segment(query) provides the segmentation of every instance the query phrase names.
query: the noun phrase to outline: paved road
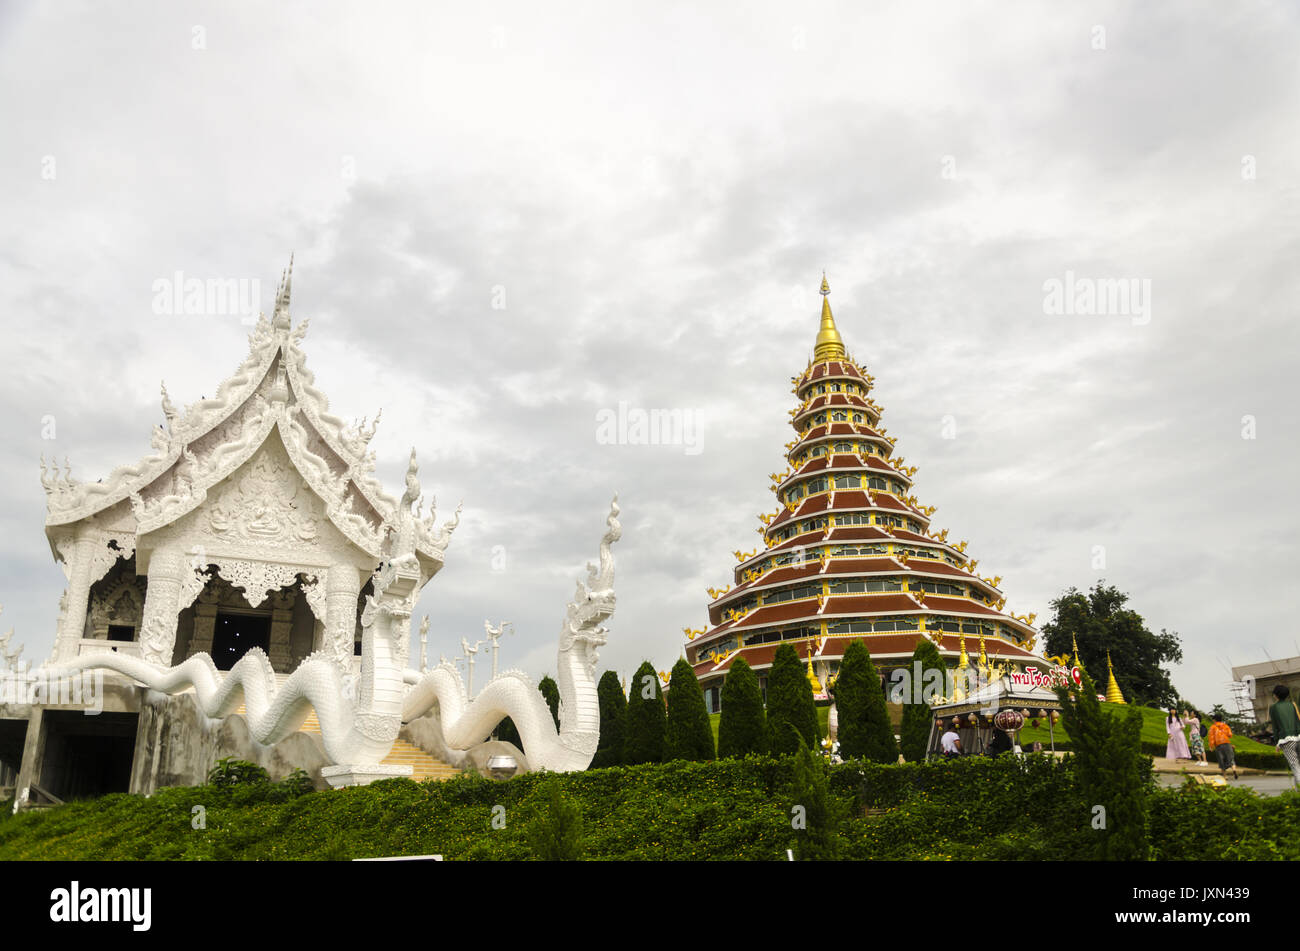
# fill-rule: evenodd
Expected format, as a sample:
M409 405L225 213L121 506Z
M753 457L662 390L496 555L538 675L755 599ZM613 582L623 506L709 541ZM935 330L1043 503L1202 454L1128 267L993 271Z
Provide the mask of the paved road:
M1229 770L1226 781L1229 786L1239 786L1251 788L1263 795L1273 796L1294 788L1294 784L1289 774L1241 774L1239 778L1233 779ZM1184 776L1174 773L1156 773L1157 782L1164 786L1180 786L1184 781Z

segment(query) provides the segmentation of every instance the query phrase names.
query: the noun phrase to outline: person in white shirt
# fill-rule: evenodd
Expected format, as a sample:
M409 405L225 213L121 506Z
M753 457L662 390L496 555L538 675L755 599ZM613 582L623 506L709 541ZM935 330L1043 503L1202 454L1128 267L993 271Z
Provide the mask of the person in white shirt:
M956 730L950 727L941 737L941 751L943 756L947 758L954 758L959 757L962 753L962 745L958 734Z

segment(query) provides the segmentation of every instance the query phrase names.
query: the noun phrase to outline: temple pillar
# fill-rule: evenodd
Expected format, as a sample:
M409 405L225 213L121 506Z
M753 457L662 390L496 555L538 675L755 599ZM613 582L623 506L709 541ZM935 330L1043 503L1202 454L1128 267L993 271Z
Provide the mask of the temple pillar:
M296 598L296 591L292 589L273 592L270 598L272 609L268 656L273 669L278 673L288 673L292 666L291 638L292 620L292 611Z
M194 622L190 653L191 655L202 652L211 655L220 593L210 585L199 594L195 610Z
M94 553L94 540L81 533L65 553L69 566L69 582L65 597L64 608L56 637L54 656L55 662L70 660L77 655L86 623L91 583L91 564Z
M181 572L186 566L180 552L172 548L163 548L154 551L150 557L147 575L147 588L140 633L141 655L144 660L165 667L171 667L174 654L181 589Z
M354 565L344 563L331 566L326 574L326 614L323 633L323 648L333 657L343 673L351 673L357 620L357 600L361 589L360 573Z

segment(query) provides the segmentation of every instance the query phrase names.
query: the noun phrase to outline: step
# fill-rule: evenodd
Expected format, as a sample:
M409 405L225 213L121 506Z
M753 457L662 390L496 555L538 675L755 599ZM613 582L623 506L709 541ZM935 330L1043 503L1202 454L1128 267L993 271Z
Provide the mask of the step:
M382 762L386 765L412 766L412 780L419 782L429 779L436 780L448 779L461 774L461 770L434 757L422 749L405 740L397 739L390 753ZM314 710L306 717L298 732L320 735L321 731L318 718ZM242 704L235 712L240 715L244 715L247 709Z

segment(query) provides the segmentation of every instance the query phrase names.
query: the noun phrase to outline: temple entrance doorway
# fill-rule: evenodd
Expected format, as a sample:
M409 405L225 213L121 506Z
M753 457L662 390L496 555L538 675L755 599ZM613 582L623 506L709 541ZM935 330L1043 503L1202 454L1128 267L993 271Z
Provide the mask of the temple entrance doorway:
M271 629L271 616L265 615L219 612L216 617L213 635L212 658L218 670L229 670L250 648L259 647L265 652L269 650Z
M43 790L64 801L92 798L115 792L129 792L139 714L129 713L103 713L87 717L83 711L46 710L44 714L46 737L39 784Z

